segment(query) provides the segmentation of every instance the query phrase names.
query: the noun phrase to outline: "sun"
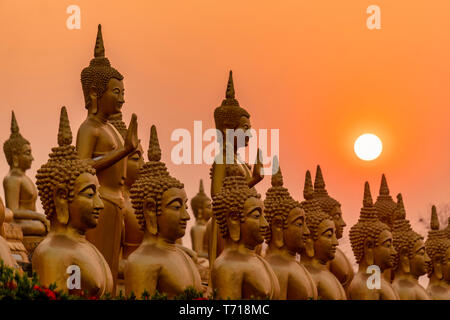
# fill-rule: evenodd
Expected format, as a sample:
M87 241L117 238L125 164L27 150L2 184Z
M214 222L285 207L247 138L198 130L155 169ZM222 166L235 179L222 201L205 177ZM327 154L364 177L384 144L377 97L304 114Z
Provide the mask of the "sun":
M375 135L370 133L367 133L362 135L357 138L354 144L354 150L356 155L362 160L366 161L370 161L374 160L379 157L382 151L382 143L380 139Z

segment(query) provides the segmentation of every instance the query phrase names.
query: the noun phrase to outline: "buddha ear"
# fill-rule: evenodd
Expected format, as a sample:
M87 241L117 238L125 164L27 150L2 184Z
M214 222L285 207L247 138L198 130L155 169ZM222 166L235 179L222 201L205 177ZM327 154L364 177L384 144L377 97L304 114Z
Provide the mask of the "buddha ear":
M145 199L143 203L143 213L145 221L145 226L148 231L153 235L157 235L158 231L157 218L156 207L156 203L154 199Z
M238 242L240 239L240 215L238 212L234 212L230 214L228 221L228 226L230 237L233 241Z
M440 280L444 279L443 278L442 266L441 262L439 258L435 258L433 262L433 270L436 277Z
M197 219L199 219L199 220L203 219L203 209L201 208L200 207L197 211Z
M364 258L367 265L369 266L374 264L374 253L375 241L370 237L369 237L364 240Z
M272 240L276 247L280 248L284 246L284 234L283 223L284 223L282 219L278 217L275 217L275 218L271 225L272 236Z
M97 104L98 96L97 89L94 85L90 88L89 95L91 103L89 110L92 114L96 114L98 110Z
M314 247L314 243L313 239L309 238L308 238L305 243L305 252L308 257L312 259L314 257L315 253Z
M410 260L408 254L408 249L404 248L402 248L398 254L399 260L399 268L405 273L410 273L411 268L410 267Z
M19 166L19 156L14 152L12 155L12 160L13 168L18 168Z
M67 188L66 186L62 184L58 184L54 190L53 198L55 206L56 216L58 222L63 225L67 225L69 220L69 206L68 197L69 193Z

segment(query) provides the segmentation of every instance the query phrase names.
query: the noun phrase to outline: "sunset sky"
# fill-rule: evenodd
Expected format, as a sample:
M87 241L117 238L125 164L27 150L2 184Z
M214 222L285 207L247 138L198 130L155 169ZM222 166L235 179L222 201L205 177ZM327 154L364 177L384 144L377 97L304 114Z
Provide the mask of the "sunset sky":
M301 201L305 171L310 169L314 177L316 164L321 165L329 194L341 202L347 229L356 222L362 202L364 181L369 181L374 200L378 192L382 172L386 175L393 198L402 191L407 213L414 226L420 214L429 214L432 203L439 205L450 202L450 77L450 2L446 0L424 1L389 0L305 1L296 0L270 1L204 0L100 1L64 0L33 1L0 0L0 85L2 92L0 127L1 143L9 137L10 111L14 109L23 136L31 142L35 160L28 174L34 179L36 171L46 160L51 147L55 146L60 106L67 106L74 136L86 115L79 74L93 56L97 24L102 23L106 56L124 76L125 93L124 120L128 123L132 112L137 113L140 139L147 150L151 124L156 124L163 157L172 175L184 182L189 199L197 193L199 178L204 178L205 186L209 191L209 165L174 165L170 159L170 152L176 143L169 140L171 133L179 127L193 132L194 120L202 120L204 129L214 127L213 112L223 99L229 70L233 69L236 98L250 114L253 128L280 129L280 158L285 184L296 199ZM357 159L352 145L360 134L375 133L383 141L383 152L377 160L367 162ZM81 8L81 30L68 30L66 8L73 3ZM366 8L373 4L381 7L381 30L368 30ZM256 187L264 195L270 184L270 176ZM6 175L8 167L4 156L0 162L0 174Z

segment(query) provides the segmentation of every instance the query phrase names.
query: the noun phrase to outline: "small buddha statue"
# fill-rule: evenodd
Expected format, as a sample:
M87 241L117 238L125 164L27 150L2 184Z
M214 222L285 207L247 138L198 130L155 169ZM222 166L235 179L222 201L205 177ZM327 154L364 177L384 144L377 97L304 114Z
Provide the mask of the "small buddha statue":
M305 267L296 258L296 254L300 254L304 250L306 238L311 234L306 223L306 215L299 202L295 201L290 195L288 190L283 185L283 179L280 167L278 172L272 176L271 186L266 193L266 197L264 201L264 215L269 225L265 237L268 247L265 257L266 261L270 264L278 279L280 287L280 292L279 299L286 300L296 300L317 299L317 289L313 279Z
M430 300L430 297L426 291L419 283L418 278L427 273L427 266L431 261L426 252L423 237L412 230L410 223L406 218L406 214L403 202L402 195L398 193L397 198L397 206L393 214L393 229L394 247L397 252L396 258L392 269L395 273L394 280L392 284L394 288L397 292L401 300Z
M439 223L436 208L433 204L432 209L431 220L430 224L431 228L425 243L426 251L431 259L428 270L429 283L427 289L427 291L433 300L450 300L450 241L444 230L439 230Z
M223 181L226 174L226 167L227 161L226 153L227 129L231 129L236 130L240 129L244 131L251 129L250 118L250 114L243 108L239 104L235 97L235 92L233 80L232 71L230 71L226 92L226 96L221 105L214 110L214 117L216 128L221 132L223 139L223 153L218 157L222 157L222 164L214 162L210 170L211 180L211 198L222 189ZM253 167L252 173L250 165L246 163L242 164L238 159L237 152L239 148L248 146L249 141L249 137L245 135L244 145L240 145L240 141L235 137L234 139L233 160L242 172L246 180L249 187L252 188L264 178L261 174L262 164L260 160L260 154L259 149L256 163ZM225 245L224 239L220 237L214 215L210 221L211 226L206 228L211 232L208 236L209 242L209 256L211 266L218 255L219 256Z
M129 255L139 246L143 238L143 233L141 229L136 216L132 207L130 196L130 188L137 179L139 175L139 169L144 165L143 149L140 143L137 149L127 157L126 174L123 193L124 199L124 230L122 236L122 259L126 260ZM127 128L122 119L122 113L120 112L109 117L108 121L115 127L125 141L127 132Z
M200 275L193 260L175 241L184 236L187 222L190 218L187 209L187 197L182 183L170 175L166 167L165 163L161 162L161 152L158 141L156 127L152 125L148 155L149 161L142 167L139 177L130 189L130 195L137 219L144 233L143 241L137 249L129 255L124 269L125 290L128 295L132 292L139 298L145 290L152 296L156 291L167 294L169 299L180 294L189 286L202 290Z
M45 236L48 232L49 226L44 214L40 213L36 211L37 190L32 180L26 175L26 171L31 168L32 161L34 160L31 151L30 143L20 134L19 129L14 112L12 112L11 127L11 134L9 139L5 142L3 147L6 159L10 167L8 174L4 177L3 184L5 196L6 207L13 212L14 221L13 222L21 227L23 235L23 243L30 256L34 249Z
M238 165L227 165L225 178L221 190L213 196L213 213L218 223L221 234L226 244L223 252L214 262L211 271L212 288L216 293L218 299L278 299L280 292L278 278L267 261L255 252L256 246L263 243L268 224L263 214L263 203L260 199L260 195L254 189L249 188L247 180Z
M328 195L320 166L318 164L316 172L316 175L314 183L314 199L316 199L323 212L329 215L335 223L336 231L336 236L338 240L342 238L344 228L346 225L342 217L341 204L336 200ZM329 270L337 277L345 289L347 288L354 276L354 271L350 262L341 249L337 246L336 251L335 258L328 263Z
M192 249L197 253L199 257L208 258L208 244L206 240L205 242L206 224L212 215L212 207L210 198L205 194L202 180L200 180L200 184L199 191L196 196L191 199L191 207L195 217L196 221L195 225L191 229L191 235Z
M305 209L307 226L310 231L309 239L306 242L304 254L301 255L301 263L304 265L311 275L317 288L318 294L318 298L324 300L347 300L345 290L340 282L333 273L330 272L328 265L335 257L338 244L335 224L331 217L322 211L317 200L313 198L313 190L311 178L309 171L307 171L305 181L304 194L305 200L301 205Z
M65 107L62 107L58 135L58 147L52 148L48 162L39 169L36 176L39 194L46 216L51 222L51 229L48 235L36 248L32 259L33 270L37 273L41 284L48 287L51 283L56 283L58 289L73 294L85 294L85 297L100 297L107 293L112 293L113 287L113 278L108 264L100 252L93 244L86 240L86 231L95 227L104 207L103 203L99 196L99 183L93 168L84 161L80 160L72 143L72 135ZM68 281L71 266L79 267L80 274L80 288L69 288Z
M19 269L15 259L13 257L11 253L10 247L7 241L0 234L0 260L4 262L3 263L4 265L9 267ZM5 219L5 207L0 197L0 228L2 227Z
M352 248L356 261L359 265L358 271L354 277L347 290L347 295L350 300L399 300L399 296L389 281L380 275L380 288L371 288L368 284L368 279L373 273L367 273L369 266L377 266L381 273L387 269L392 268L396 253L393 243L393 237L389 227L380 221L372 201L370 190L369 183L365 182L363 205L358 222L350 229L350 240Z
M113 67L105 56L105 51L102 35L101 26L99 24L94 52L94 57L90 62L89 66L83 69L81 73L81 82L88 116L78 129L76 148L78 155L95 169L101 187L99 191L105 207L96 227L86 232L86 238L98 248L110 266L115 285L117 280L123 231L126 202L124 195L124 190L127 162L127 156L135 152L139 144L137 133L137 121L136 115L132 115L131 121L124 139L113 125L107 121L112 115L120 112L124 102L124 93L123 76Z

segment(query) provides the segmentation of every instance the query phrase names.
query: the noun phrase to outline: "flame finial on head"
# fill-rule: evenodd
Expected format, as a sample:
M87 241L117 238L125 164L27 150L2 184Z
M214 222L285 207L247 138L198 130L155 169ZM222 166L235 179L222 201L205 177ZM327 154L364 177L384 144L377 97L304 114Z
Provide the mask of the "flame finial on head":
M204 190L203 181L201 178L200 180L199 193L205 193Z
M159 143L156 129L155 125L152 125L151 129L149 146L148 153L148 157L149 161L160 161L161 159L161 151Z
M390 193L387 183L387 182L384 172L382 175L382 178L380 186L379 194L382 195L389 195Z
M19 126L18 126L14 111L12 111L11 124L11 134L15 134L19 133Z
M314 190L313 188L311 174L309 170L307 170L305 176L305 180L304 184L303 195L305 200L311 200L313 197Z
M275 156L273 158L273 169L278 171L274 172L272 172L271 183L272 187L276 187L276 186L280 187L283 186L283 178L280 165L279 164L278 158L279 157Z
M98 27L97 35L96 40L94 52L94 57L97 58L104 58L105 56L105 50L103 42L102 32L101 28L101 24L99 24Z
M318 193L327 193L326 189L325 188L325 184L323 176L320 165L317 165L316 174L314 184L314 191Z
M226 94L226 99L235 99L235 93L233 80L232 71L231 69L229 72L229 77L227 85Z
M72 134L68 117L67 111L65 106L64 105L61 109L60 114L60 119L58 133L58 145L60 146L64 146L71 145L72 141Z
M432 211L431 215L430 224L431 230L439 230L440 226L438 217L437 212L436 206L434 204L432 207Z
M364 192L363 207L372 207L373 205L373 203L371 195L369 183L366 180L364 188Z

